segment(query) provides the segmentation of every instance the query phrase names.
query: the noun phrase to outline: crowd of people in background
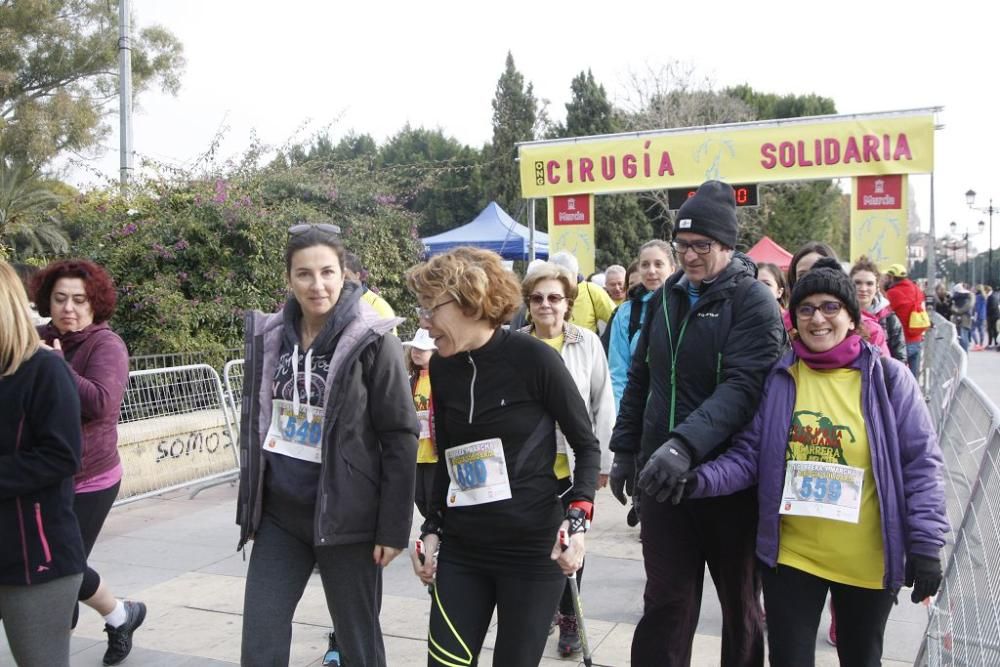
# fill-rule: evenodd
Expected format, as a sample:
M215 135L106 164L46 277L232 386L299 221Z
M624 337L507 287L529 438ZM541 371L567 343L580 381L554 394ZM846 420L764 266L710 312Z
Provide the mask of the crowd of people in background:
M845 266L830 246L813 241L798 249L787 267L755 262L736 250L739 226L732 187L709 180L680 207L670 241L649 239L628 266L614 264L584 278L576 257L564 251L528 265L522 279L490 251L459 247L410 268L405 281L417 300L417 332L402 343L395 334L405 321L369 284L361 248L346 249L333 223L290 226L284 256L288 295L278 313L247 312L238 502L239 549L250 548L243 612L241 665L288 664L295 609L314 570L318 570L334 630L323 665L385 666L386 657L379 619L383 569L409 547L414 573L429 589L428 665L475 667L495 612L498 619L493 664L537 666L550 633L557 629L559 653L568 658L583 650L578 601L596 493L607 485L639 530L646 578L643 613L632 640L632 665L689 665L707 565L722 606L722 665L763 665L766 640L772 665L812 665L822 609L829 594L834 620L828 634L844 665L878 665L888 613L904 585L917 603L938 591L945 530L940 449L917 384L923 338L931 323L924 303L955 323L964 349L996 347L1000 302L990 286L939 288L929 300L898 263L883 268L865 256ZM147 611L143 602L115 599L109 582L86 563L126 473L118 456L116 424L129 373L126 343L107 325L115 309L114 279L90 261L57 261L31 277L0 262L0 403L17 407L0 415L0 544L0 615L17 664L64 666L79 600L105 617L108 666L124 661ZM414 507L421 516L418 540L410 542ZM73 419L51 420L52 409Z

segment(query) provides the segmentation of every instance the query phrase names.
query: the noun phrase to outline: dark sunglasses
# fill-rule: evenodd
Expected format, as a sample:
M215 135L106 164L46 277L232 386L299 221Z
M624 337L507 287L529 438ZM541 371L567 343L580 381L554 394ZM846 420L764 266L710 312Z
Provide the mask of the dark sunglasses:
M568 297L555 293L551 293L547 295L535 294L530 294L529 299L530 303L537 305L541 305L547 300L550 305L557 305Z
M327 223L299 223L288 228L288 236L299 236L313 229L332 235L337 236L341 235L341 229L338 225Z

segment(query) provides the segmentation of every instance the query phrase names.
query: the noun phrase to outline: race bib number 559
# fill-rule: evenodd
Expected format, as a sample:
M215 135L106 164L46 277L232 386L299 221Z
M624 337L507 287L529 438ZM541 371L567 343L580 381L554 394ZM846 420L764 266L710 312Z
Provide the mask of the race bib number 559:
M787 461L785 481L779 513L788 515L809 516L853 523L858 523L864 477L864 469L839 464L805 461Z

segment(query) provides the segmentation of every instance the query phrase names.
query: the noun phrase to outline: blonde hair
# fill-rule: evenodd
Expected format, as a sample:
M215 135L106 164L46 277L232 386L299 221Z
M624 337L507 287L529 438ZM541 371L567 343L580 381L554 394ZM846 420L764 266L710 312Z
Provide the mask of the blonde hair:
M464 315L479 320L487 320L494 329L509 320L519 301L519 286L515 275L505 268L499 255L493 252L472 247L457 247L446 253L432 257L429 261L410 268L405 275L409 289L419 298L433 300L446 293L454 298Z
M30 316L30 306L22 283L16 272L7 262L0 260L0 377L12 376L23 363L37 351L40 341Z
M530 269L524 279L521 286L521 292L525 306L530 308L530 297L538 283L544 280L557 280L562 284L567 303L566 320L570 318L573 305L578 295L578 287L575 278L566 267L552 262L545 262Z

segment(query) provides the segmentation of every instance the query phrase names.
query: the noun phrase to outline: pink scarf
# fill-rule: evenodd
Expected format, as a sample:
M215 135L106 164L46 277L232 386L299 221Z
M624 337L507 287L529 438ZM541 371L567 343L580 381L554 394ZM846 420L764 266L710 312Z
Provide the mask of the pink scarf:
M843 368L847 367L857 359L861 352L862 346L862 338L857 334L851 333L843 341L830 350L823 352L814 352L808 349L798 338L791 343L795 354L811 368L815 370L827 370Z

